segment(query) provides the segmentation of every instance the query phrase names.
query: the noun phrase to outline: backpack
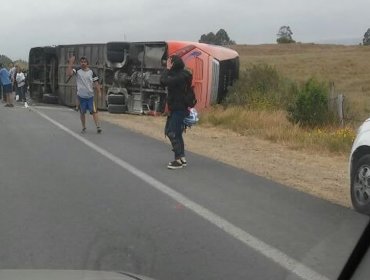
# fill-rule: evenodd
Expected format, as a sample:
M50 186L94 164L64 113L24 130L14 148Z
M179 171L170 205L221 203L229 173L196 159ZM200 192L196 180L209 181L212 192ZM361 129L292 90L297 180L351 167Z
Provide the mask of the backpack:
M189 69L185 69L184 72L186 80L186 82L184 92L184 101L187 108L194 108L197 102L196 96L195 95L194 88L192 85L192 79L193 77L191 72Z

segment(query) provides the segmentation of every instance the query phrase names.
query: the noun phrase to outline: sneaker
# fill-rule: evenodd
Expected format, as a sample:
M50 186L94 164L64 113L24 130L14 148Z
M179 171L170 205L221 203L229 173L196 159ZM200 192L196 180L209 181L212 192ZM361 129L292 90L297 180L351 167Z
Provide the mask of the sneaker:
M179 169L183 167L183 163L182 165L181 161L177 160L173 160L175 161L170 162L167 167L169 169Z
M180 159L182 164L184 167L187 166L187 162L185 157L181 157Z
M99 135L102 131L103 130L99 127L97 127L97 132Z
M4 107L11 107L11 105L7 103Z
M85 134L86 132L86 128L84 128L81 130L81 134Z

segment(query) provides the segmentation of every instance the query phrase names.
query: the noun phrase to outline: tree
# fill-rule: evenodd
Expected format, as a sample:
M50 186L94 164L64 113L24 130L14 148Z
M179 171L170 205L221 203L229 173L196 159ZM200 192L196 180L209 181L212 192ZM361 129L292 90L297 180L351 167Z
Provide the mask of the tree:
M209 32L206 36L206 34L201 35L201 37L199 41L200 42L202 43L215 44L216 40L216 37L214 33L213 32Z
M28 68L28 62L24 60L20 59L13 61L14 64L20 66L20 67L22 70L23 71L27 70Z
M281 26L277 35L277 42L278 44L287 43L295 43L295 42L292 37L293 33L290 28L289 26Z
M12 63L12 60L8 57L5 55L0 55L0 63L1 63L6 67L8 67L9 64Z
M370 28L369 28L364 35L363 41L363 45L370 45Z
M227 33L224 29L220 29L216 34L215 36L216 38L216 44L219 45L227 45L230 41L230 39Z
M13 63L15 65L19 65L23 71L28 69L28 62L24 60L19 59L14 61L11 60L8 56L4 55L0 55L0 63L1 63L7 68L9 67L10 63Z
M213 32L208 32L210 33L201 35L199 42L202 43L212 44L217 45L231 45L235 44L235 41L231 40L230 39L227 33L224 29L220 29L215 35Z

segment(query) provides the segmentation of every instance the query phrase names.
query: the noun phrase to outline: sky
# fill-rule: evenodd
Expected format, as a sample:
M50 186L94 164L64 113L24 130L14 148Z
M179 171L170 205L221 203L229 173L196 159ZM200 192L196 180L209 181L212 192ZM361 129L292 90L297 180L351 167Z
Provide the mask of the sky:
M227 32L230 38L238 44L275 44L280 26L290 26L295 41L305 43L346 43L359 44L370 25L370 0L215 0L211 1L205 0L96 0L17 0L17 1L0 1L0 54L6 55L13 60L21 59L28 60L28 54L31 47L84 43L103 43L113 41L158 41L175 40L198 41L201 35L218 31L221 27Z

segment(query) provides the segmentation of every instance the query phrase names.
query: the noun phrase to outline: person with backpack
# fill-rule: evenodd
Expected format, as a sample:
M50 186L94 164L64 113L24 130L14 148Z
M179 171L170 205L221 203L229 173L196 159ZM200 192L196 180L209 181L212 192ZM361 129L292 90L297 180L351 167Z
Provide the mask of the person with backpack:
M163 86L166 86L168 91L167 104L169 112L165 127L165 134L170 140L174 154L174 160L168 163L167 168L170 169L179 169L186 166L187 162L185 156L185 150L183 137L184 125L184 119L189 113L187 105L185 101L185 94L186 88L189 83L189 79L191 79L191 73L185 69L185 64L179 56L173 54L167 61L167 69L164 70L160 80Z

